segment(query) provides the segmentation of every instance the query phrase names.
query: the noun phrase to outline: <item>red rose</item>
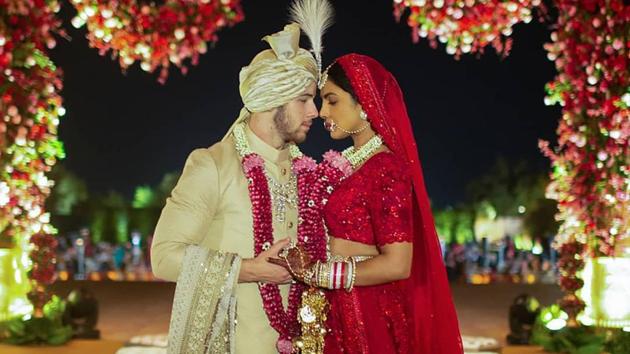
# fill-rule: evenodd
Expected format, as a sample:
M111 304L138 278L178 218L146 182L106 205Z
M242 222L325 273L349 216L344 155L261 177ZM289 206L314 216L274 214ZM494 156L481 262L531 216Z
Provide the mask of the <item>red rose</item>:
M37 124L32 126L30 131L29 134L29 139L37 141L42 139L46 133L46 127L42 125Z
M583 283L584 283L582 279L570 277L561 277L560 281L560 285L563 290L568 291L575 291L583 287Z

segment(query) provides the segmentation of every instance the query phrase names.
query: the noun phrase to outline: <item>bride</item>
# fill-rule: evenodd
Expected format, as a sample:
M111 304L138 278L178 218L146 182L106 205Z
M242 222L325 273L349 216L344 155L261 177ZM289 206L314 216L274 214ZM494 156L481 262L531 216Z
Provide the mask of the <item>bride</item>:
M445 273L438 240L424 182L415 140L401 91L395 78L377 61L364 55L350 54L338 58L322 76L321 95L323 102L320 115L333 139L352 138L354 145L343 153L353 167L353 172L337 186L324 207L323 214L330 236L329 244L331 255L326 262L304 261L302 251L296 247L289 249L283 258L269 261L286 266L297 279L312 286L328 289L327 295L330 306L324 350L326 354L346 353L403 354L457 354L463 352L458 323Z

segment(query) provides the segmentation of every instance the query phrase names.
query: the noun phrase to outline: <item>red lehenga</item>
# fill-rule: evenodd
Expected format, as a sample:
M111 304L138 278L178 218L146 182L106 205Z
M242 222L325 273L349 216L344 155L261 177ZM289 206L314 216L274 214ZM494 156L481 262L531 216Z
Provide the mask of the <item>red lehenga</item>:
M395 242L413 242L414 248L411 276L405 280L374 286L356 287L349 293L344 290L329 291L330 308L328 325L330 332L326 339L325 353L374 354L458 354L463 353L457 318L453 304L423 177L414 136L400 89L394 77L377 62L366 56L350 54L338 59L373 127L391 151L376 154L336 188L323 211L330 236L380 246Z

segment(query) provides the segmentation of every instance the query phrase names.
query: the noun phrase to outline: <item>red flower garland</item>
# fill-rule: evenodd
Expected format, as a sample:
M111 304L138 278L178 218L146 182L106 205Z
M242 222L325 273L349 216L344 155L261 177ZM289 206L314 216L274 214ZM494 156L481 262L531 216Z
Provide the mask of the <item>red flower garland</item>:
M585 282L576 275L584 266L584 257L615 256L617 241L630 234L628 227L628 204L630 200L630 170L627 164L630 153L630 73L628 69L630 46L627 36L630 30L630 7L621 0L593 1L580 1L556 0L559 11L557 30L552 35L553 42L545 45L549 59L554 61L559 72L554 81L547 84L546 104L560 104L563 108L563 117L558 126L558 146L552 150L546 141L540 141L540 147L553 163L552 182L548 188L548 196L558 201L557 219L562 221L557 240L560 257L558 264L561 271L559 283L566 294L559 303L569 315L571 324L577 325L576 316L586 305L576 294Z
M267 179L264 172L264 163L261 157L254 153L243 157L243 164L245 173L249 183L248 186L252 206L254 239L254 254L257 256L264 251L265 244L269 245L273 244L272 209L271 198ZM289 339L296 334L296 329L289 320L288 313L294 305L293 296L290 295L289 306L289 311L285 311L282 304L282 298L278 286L274 284L260 284L259 288L262 296L264 309L271 325L280 335L280 339ZM291 293L295 292L292 286Z
M546 103L563 105L563 117L558 128L558 148L551 150L548 142L541 142L541 148L552 161L555 168L548 193L559 203L559 219L565 221L560 231L559 243L574 242L587 243L593 239L594 248L590 250L593 256L613 256L617 240L628 235L628 204L630 200L630 172L628 165L630 130L630 74L628 70L630 46L627 36L630 30L630 5L624 5L622 0L592 1L580 2L560 0L555 2L559 8L558 30L552 34L553 42L545 45L550 59L554 60L559 73L555 80L547 85L548 94Z
M30 242L35 246L30 253L30 258L33 262L32 268L29 272L29 276L33 282L32 288L27 295L29 299L34 306L34 316L39 317L43 316L43 306L51 299L52 294L47 287L53 283L56 278L56 274L55 270L57 241L54 236L46 234L35 234L30 238Z
M267 178L264 171L264 160L255 153L251 153L244 157L242 162L245 174L249 182L248 187L252 206L254 237L254 253L257 257L265 249L265 245L273 245L272 203ZM292 285L289 294L288 307L286 312L283 307L281 294L278 286L274 284L260 284L259 288L263 301L264 309L271 325L280 335L278 343L278 350L282 353L287 353L291 343L291 339L299 335L299 329L297 321L297 312L303 288L296 284ZM309 196L308 190L309 174L315 164L310 162L307 157L300 157L293 160L294 171L297 173L298 185L299 206L304 205L304 199ZM298 242L302 244L307 235L302 223L298 227ZM295 166L303 166L297 170ZM307 218L309 224L314 224Z
M421 0L417 1L403 0L394 0L394 6L395 15L398 20L408 7L410 14L407 21L412 30L412 37L415 43L422 37L427 37L432 47L437 48L437 40L446 44L447 53L455 55L457 59L463 53L483 52L484 48L491 44L499 54L508 55L512 44L510 37L512 31L512 27L519 22L531 22L533 8L542 7L541 0L515 0L511 1L495 0Z
M622 0L555 0L554 4L558 9L558 21L552 34L552 42L545 45L549 59L555 62L559 74L546 87L548 94L544 103L561 105L563 110L558 129L558 144L553 150L547 141L540 141L539 146L551 160L554 168L546 196L558 201L557 219L563 222L558 233L556 246L560 252L559 266L561 271L560 285L567 294L561 301L562 306L572 317L572 325L576 325L575 316L585 305L574 293L584 285L576 274L584 265L583 256L613 256L618 241L629 235L630 171L627 158L630 154L630 72L628 68L630 57L630 5ZM446 43L448 52L456 55L481 49L491 41L500 52L503 48L499 36L510 34L512 25L521 21L529 22L532 8L542 6L539 0L486 1L468 0L396 0L396 15L400 15L407 6L411 8L409 23L414 29L414 40L427 35L435 46L435 37Z
M334 187L347 175L341 171L349 172L348 168L338 168L344 166L334 159L343 159L340 154L331 153L327 154L323 163L318 166L310 157L301 156L293 159L292 170L297 175L299 220L298 225L298 244L304 247L311 257L316 260L326 260L327 235L322 217L322 209ZM265 250L265 246L273 243L272 205L267 178L264 171L264 160L255 153L250 153L242 159L243 169L247 179L250 198L252 205L254 236L254 252L256 256ZM274 284L260 284L259 288L262 296L264 309L272 327L280 334L277 350L281 353L290 353L292 349L291 340L299 335L300 330L297 320L297 311L299 307L302 292L306 290L305 285L296 283L291 286L289 294L288 307L285 312L282 303L282 298L278 286Z
M105 2L97 0L70 0L79 14L71 21L77 29L87 23L88 32L87 37L91 46L97 48L102 56L111 49L113 57L118 57L120 66L125 70L135 62L139 60L142 69L151 73L161 66L159 79L160 84L166 81L171 63L179 67L184 75L187 71L186 66L182 64L184 60L191 59L193 66L197 64L199 56L207 51L206 42L214 42L218 40L217 31L226 26L231 26L243 20L243 14L239 0L167 0L162 6L150 5L143 5L134 0L118 0Z
M28 275L32 286L28 296L34 306L34 316L43 316L42 308L49 300L51 295L46 286L54 281L54 256L55 238L50 235L56 231L49 223L49 215L45 210L44 202L53 184L45 175L59 158L64 158L63 145L57 140L57 128L60 118L65 112L59 92L62 87L61 70L55 67L46 52L56 45L54 33L63 35L56 13L60 10L58 2L53 0L0 0L0 89L0 143L0 213L3 219L0 223L0 247L26 247L26 240L30 240L35 248L30 254L33 265Z
M577 273L584 268L584 261L583 257L585 252L585 244L578 242L569 242L562 244L559 248L560 257L558 263L560 270L560 277L559 284L561 288L565 293L563 297L559 302L560 306L569 316L568 322L569 326L574 327L578 325L577 316L585 307L584 301L577 296L576 292L583 287L584 281L577 276Z
M338 152L332 150L324 154L324 160L317 167L313 174L313 180L310 187L311 195L308 202L311 205L305 205L301 207L307 217L304 219L307 221L305 226L308 227L310 223L317 223L313 229L309 234L312 235L306 244L306 248L311 256L314 260L327 261L326 247L328 242L323 219L323 210L327 202L330 195L342 180L352 173L352 168L349 162Z

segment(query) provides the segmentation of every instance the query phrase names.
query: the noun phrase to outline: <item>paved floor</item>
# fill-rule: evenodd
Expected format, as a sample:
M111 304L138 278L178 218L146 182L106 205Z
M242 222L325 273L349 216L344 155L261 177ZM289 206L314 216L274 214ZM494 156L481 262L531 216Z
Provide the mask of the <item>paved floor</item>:
M124 341L135 335L163 333L167 331L174 288L174 284L158 282L61 282L54 285L58 295L65 295L73 288L84 286L94 293L100 305L99 328L104 339ZM463 334L473 336L488 336L503 341L509 330L507 316L509 306L515 297L522 293L528 293L538 298L543 305L551 304L559 298L561 293L557 286L545 285L490 284L492 285L453 285L452 290Z
M102 333L103 343L114 347L136 335L167 333L172 298L174 291L174 284L158 282L61 282L54 285L54 289L60 295L65 297L71 289L83 286L92 291L99 302L100 308L98 327ZM538 298L543 305L551 304L559 298L561 293L558 287L550 285L533 285L493 284L491 285L453 285L452 290L463 335L492 337L504 343L504 339L509 330L507 319L508 308L514 298L522 293L528 293ZM505 348L504 354L540 353L534 348ZM40 353L41 349L15 348L10 353ZM89 350L90 354L111 352L111 349L102 348L101 350ZM0 346L1 352L9 354L6 347ZM63 353L75 353L66 349Z

